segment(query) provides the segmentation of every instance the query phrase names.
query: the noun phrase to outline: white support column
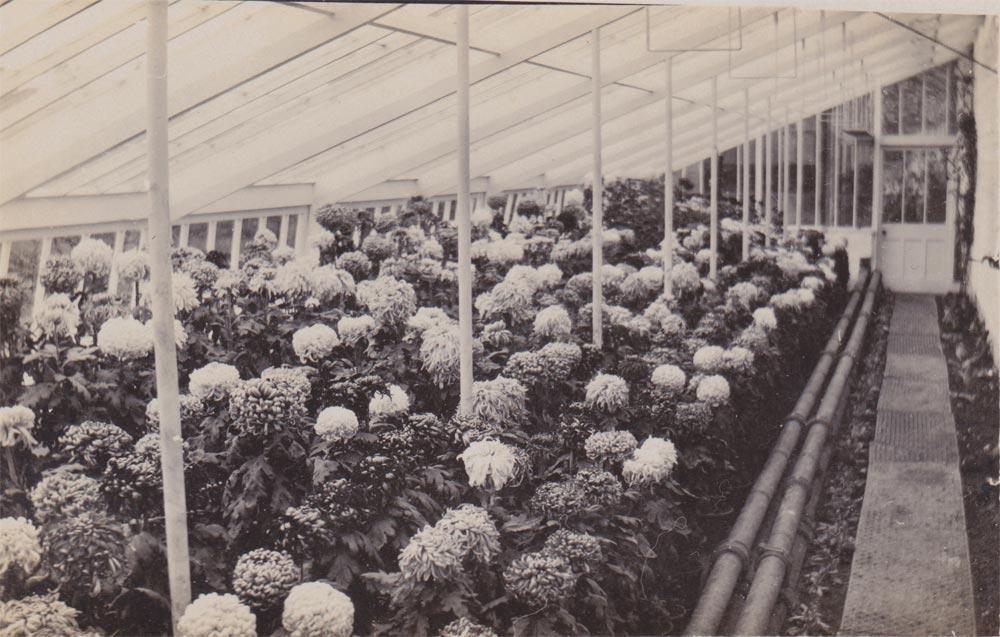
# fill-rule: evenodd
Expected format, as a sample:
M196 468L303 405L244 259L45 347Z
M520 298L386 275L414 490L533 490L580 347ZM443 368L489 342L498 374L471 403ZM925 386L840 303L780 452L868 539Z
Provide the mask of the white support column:
M750 225L749 160L750 128L749 95L749 88L744 88L744 133L743 152L744 160L742 170L742 238L741 259L745 261L749 258L750 235Z
M783 191L784 161L784 126L778 126L775 133L777 148L775 149L777 169L776 177L775 204L776 212L783 216L784 212L782 195Z
M172 619L174 627L190 601L191 593L179 399L178 374L175 343L170 254L171 223L170 219L167 88L167 0L149 0L147 55L147 118L150 254L152 318L157 394L159 409L161 458L167 557Z
M304 254L307 249L308 238L310 217L310 212L306 212L298 215L298 220L296 225L295 248L297 254Z
M592 45L592 129L593 151L592 226L592 319L593 343L600 350L603 346L603 271L603 179L602 156L601 66L600 51L600 28L591 31Z
M206 247L206 253L215 249L215 246L217 234L217 221L210 221L207 226Z
M742 146L735 146L735 164L736 178L735 199L741 199L742 195Z
M852 196L852 227L858 228L858 202L859 198L858 193L859 180L858 165L858 144L856 138L853 143L852 155L853 159L852 171L853 173Z
M4 241L0 243L0 276L6 276L9 270L9 266L12 246L12 241Z
M280 221L278 237L278 246L286 246L287 244L288 229L289 223L289 214L284 214L280 216Z
M790 185L791 151L791 126L788 107L786 104L785 113L785 122L782 129L784 141L783 156L782 202L783 226L791 225L785 222L791 219Z
M804 129L805 119L801 119L797 122L796 129L796 207L795 212L796 226L801 229L802 223L803 201L804 158Z
M772 118L771 101L768 97L767 104L767 122L766 133L765 156L764 215L765 234L764 239L765 246L770 246L771 223L772 219L772 198L771 194L772 188L773 171L772 160Z
M873 271L880 268L882 225L882 198L883 190L882 185L883 173L882 132L883 103L881 86L876 86L872 92L873 106L873 194L872 211L874 231L873 235L871 267Z
M699 160L697 164L698 168L698 184L699 194L704 195L706 194L705 181L704 160Z
M718 259L718 211L719 167L718 128L718 77L714 75L711 81L712 105L712 128L710 170L710 260L709 278L714 281L717 279Z
M180 225L180 229L178 241L178 247L185 247L188 245L190 228L190 223L184 223Z
M127 232L123 229L119 229L115 233L113 249L113 257L112 266L109 273L107 292L111 294L117 294L118 282L118 274L117 269L114 264L114 260L123 252L125 233Z
M833 134L831 139L833 154L833 164L832 207L830 225L834 227L839 226L839 195L841 151L839 124L840 126L840 117L839 108L834 108L832 112L834 119L832 127Z
M232 241L231 245L230 268L234 269L238 269L240 265L241 242L243 219L239 218L234 220Z
M821 111L815 115L816 122L815 165L814 169L815 173L815 221L818 226L825 226L826 221L822 214L822 195L824 178L822 160L823 137L822 132L822 126L823 112Z
M766 135L762 135L755 140L755 176L754 180L755 200L755 211L758 216L762 213L764 186L764 151Z
M33 309L39 307L45 296L45 291L41 281L41 276L44 270L46 263L50 257L52 245L52 236L45 236L42 240L38 264L37 272L34 283Z
M673 86L672 57L665 62L666 71L665 78L666 89L665 104L665 122L666 126L665 143L664 204L664 236L662 248L663 252L663 296L668 299L672 298L672 265L674 248L673 243L673 209L674 203L673 154Z
M457 132L458 145L457 152L457 180L458 186L457 199L458 255L460 368L460 399L459 410L464 415L471 415L473 378L472 279L471 258L470 177L470 152L469 11L467 3L457 7Z

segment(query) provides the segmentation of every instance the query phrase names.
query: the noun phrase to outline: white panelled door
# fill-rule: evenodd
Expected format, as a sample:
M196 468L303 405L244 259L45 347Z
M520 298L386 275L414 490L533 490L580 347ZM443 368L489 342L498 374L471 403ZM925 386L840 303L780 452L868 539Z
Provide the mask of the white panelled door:
M901 292L944 293L954 289L955 196L956 188L954 174L948 164L947 148L906 146L883 148L882 232L880 237L879 260L884 282L890 290Z

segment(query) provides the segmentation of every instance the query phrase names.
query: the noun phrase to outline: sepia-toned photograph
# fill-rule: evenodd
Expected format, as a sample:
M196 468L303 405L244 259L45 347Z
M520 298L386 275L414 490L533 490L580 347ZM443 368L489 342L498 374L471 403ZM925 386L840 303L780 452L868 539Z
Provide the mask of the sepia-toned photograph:
M1000 4L995 0L727 0L411 3L266 0L0 0L0 637L126 637L971 636L1000 636Z

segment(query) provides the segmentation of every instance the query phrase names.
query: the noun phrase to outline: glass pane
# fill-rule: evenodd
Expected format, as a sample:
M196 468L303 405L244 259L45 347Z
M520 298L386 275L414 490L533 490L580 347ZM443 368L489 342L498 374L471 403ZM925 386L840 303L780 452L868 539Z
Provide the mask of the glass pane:
M116 232L107 232L105 233L98 233L91 235L92 238L100 240L106 243L110 247L114 248L115 238Z
M140 242L140 230L126 230L123 245L123 250L130 250L139 248Z
M841 144L838 210L838 226L853 226L853 191L854 169L854 149L853 144Z
M882 123L884 134L898 134L899 130L899 85L895 84L882 89L883 104Z
M947 79L947 67L942 66L925 73L924 132L930 134L944 134L946 125L946 107L947 93L946 89Z
M219 221L216 225L216 230L215 245L211 249L219 252L229 257L232 251L234 228L234 221Z
M822 135L823 140L822 151L822 167L821 206L820 223L827 225L836 225L836 211L834 207L834 195L836 187L838 171L837 162L839 155L837 139L834 134L835 129L833 120L834 112L830 110L823 114Z
M902 115L901 120L901 134L921 134L922 116L922 88L923 84L921 76L906 79L902 84L902 89L900 98Z
M803 181L802 225L811 225L815 223L815 118L809 118L804 122L803 170Z
M906 150L905 155L904 200L904 223L922 223L924 218L925 168L925 150Z
M79 236L73 236L69 237L56 237L52 240L50 256L52 257L69 255L72 249L80 241L81 237Z
M949 134L957 134L957 114L958 102L957 97L958 89L957 82L959 75L959 69L955 63L948 65L949 72L948 109L948 130Z
M858 227L870 227L872 222L873 174L873 162L874 148L869 144L858 144L857 149L858 177L857 210L857 221Z
M944 223L946 219L947 179L947 158L944 149L932 149L927 151L927 223Z
M189 226L188 246L207 252L207 245L208 223L202 222L204 223L194 223Z
M279 215L277 216L271 216L267 217L266 224L267 229L271 231L276 237L280 237L281 216Z
M290 215L288 222L288 234L286 238L286 244L290 247L295 247L295 242L299 217L299 215Z
M902 216L903 164L903 152L896 150L885 150L883 159L884 163L882 190L883 221L887 223L900 223Z
M242 221L242 227L240 241L241 250L253 241L253 239L256 234L259 223L258 218L253 217L251 218L244 218Z
M26 321L30 319L33 302L33 293L39 268L39 261L41 250L41 239L30 239L11 242L10 257L8 272L9 276L15 276L22 281L22 290L24 290L24 304L22 308L21 318Z

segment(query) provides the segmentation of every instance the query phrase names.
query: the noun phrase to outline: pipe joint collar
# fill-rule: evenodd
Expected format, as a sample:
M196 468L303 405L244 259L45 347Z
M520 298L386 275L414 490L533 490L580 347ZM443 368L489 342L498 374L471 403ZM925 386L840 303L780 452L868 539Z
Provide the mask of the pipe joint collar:
M763 543L758 545L755 564L755 570L763 560L769 557L775 557L781 562L786 573L790 565L790 561L788 551L783 548L768 544Z
M730 553L736 556L740 560L741 566L741 572L746 571L750 561L750 551L746 544L739 540L729 539L720 544L713 553L712 563L714 564L720 556L726 553Z

